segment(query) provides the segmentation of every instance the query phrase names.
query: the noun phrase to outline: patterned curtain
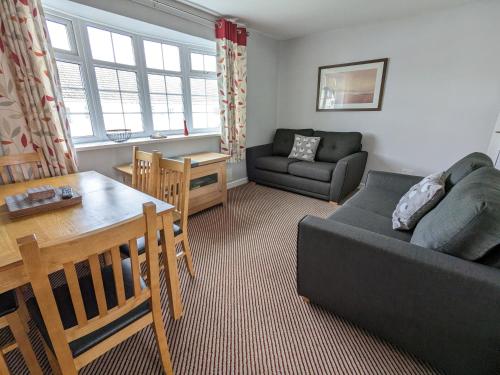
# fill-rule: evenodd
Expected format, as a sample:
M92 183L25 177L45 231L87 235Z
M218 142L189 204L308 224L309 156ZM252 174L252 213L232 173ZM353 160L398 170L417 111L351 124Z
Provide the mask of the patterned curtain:
M0 0L0 140L4 154L12 154L30 152L41 148L45 156L50 174L54 176L71 173L77 170L75 155L61 93L55 62L45 26L45 20L40 0Z
M217 70L220 109L222 130L221 131L221 151L231 157L230 161L235 162L245 159L246 125L247 53L246 54L247 33L245 28L240 27L224 18L216 22Z

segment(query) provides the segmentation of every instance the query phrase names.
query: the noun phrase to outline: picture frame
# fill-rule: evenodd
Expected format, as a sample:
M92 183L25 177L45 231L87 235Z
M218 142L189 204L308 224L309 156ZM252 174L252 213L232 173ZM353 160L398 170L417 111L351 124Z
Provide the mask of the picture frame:
M316 111L320 112L327 111L380 111L382 107L383 98L387 68L389 59L387 58L378 59L324 66L319 67L318 72Z

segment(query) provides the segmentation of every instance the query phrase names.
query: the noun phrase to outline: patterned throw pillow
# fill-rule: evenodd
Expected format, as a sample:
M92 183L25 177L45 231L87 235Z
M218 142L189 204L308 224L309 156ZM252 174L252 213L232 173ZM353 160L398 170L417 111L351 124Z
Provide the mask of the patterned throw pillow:
M315 157L317 149L319 145L321 138L319 137L308 137L295 134L294 142L291 153L288 157L289 158L307 161L314 162Z
M437 203L445 196L445 172L441 172L426 177L420 182L412 187L400 200L392 216L393 229L405 230L409 230L413 229L424 215L437 205Z

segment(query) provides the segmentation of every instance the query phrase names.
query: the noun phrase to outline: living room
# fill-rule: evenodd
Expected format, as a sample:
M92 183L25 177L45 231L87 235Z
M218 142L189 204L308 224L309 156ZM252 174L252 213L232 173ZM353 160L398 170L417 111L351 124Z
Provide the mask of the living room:
M275 1L167 0L2 0L0 7L0 243L0 373L29 374L500 374L500 77L499 70L500 1L494 0Z

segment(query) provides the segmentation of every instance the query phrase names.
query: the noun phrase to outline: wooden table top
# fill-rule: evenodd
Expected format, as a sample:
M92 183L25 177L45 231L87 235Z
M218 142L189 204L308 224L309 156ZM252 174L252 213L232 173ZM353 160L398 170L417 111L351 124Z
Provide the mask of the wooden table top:
M201 152L203 153L198 153L186 155L175 157L170 157L170 159L183 159L188 157L192 159L191 160L192 168L196 168L196 167L228 160L229 156L224 154L212 152ZM132 164L129 163L113 167L120 172L128 175L132 175Z
M151 202L156 203L157 215L161 215L172 210L173 206L129 187L112 179L92 171L69 175L0 186L0 272L10 269L22 263L16 240L21 237L34 233L42 246L87 233L137 217L143 213L142 203ZM82 204L69 207L14 220L10 220L4 200L6 196L23 193L28 188L42 185L51 185L55 187L66 185L70 186L82 195ZM5 289L5 285L0 285L0 291Z

